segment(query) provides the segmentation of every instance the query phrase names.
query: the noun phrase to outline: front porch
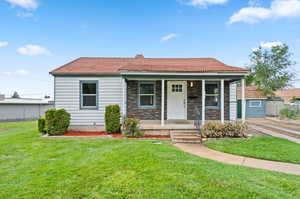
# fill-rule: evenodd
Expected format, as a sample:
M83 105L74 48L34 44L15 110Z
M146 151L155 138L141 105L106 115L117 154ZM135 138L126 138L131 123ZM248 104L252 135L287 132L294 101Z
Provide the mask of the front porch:
M174 78L159 79L153 78L124 78L125 89L127 94L124 98L127 109L126 116L135 117L141 120L141 126L142 130L153 130L151 131L166 130L170 131L176 129L196 129L195 121L201 123L199 124L204 125L206 121L219 121L223 123L226 121L236 121L236 82L241 80L242 90L242 96L244 96L244 79L239 78L209 79L196 79L188 78L184 79ZM246 119L242 116L242 120Z

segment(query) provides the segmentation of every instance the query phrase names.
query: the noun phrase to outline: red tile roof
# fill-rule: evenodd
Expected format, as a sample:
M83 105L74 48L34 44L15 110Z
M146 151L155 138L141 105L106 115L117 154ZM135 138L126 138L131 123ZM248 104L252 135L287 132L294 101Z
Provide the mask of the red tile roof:
M159 72L245 72L249 71L249 69L238 67L229 66L215 59L211 58L145 58L142 56L138 56L134 58L86 58L88 57L79 58L56 69L50 72L52 74L120 74L120 71L136 71Z

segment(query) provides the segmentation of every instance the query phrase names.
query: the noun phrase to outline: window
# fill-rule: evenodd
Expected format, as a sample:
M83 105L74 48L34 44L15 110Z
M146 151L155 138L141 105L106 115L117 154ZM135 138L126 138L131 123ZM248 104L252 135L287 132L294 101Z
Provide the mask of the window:
M173 84L172 87L172 92L182 92L183 90L183 85L181 84Z
M209 108L218 108L219 106L220 101L219 98L220 93L219 88L219 84L217 83L212 83L208 82L210 83L206 83L205 87L206 97L205 102L205 106Z
M98 82L96 81L82 81L80 84L80 88L81 92L80 95L81 103L80 105L81 109L97 109L98 104L97 101L97 95Z
M249 107L261 107L262 105L262 104L261 100L252 100L250 101L249 102Z
M139 106L143 108L153 108L155 105L155 82L140 82L139 85Z

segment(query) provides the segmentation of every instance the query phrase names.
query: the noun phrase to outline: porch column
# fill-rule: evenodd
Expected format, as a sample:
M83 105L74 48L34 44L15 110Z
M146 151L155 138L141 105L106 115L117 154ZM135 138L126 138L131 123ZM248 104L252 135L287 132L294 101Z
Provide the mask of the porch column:
M205 80L202 80L202 125L206 124L205 123Z
M245 122L246 114L246 107L245 92L245 79L242 79L241 82L242 89L241 87L242 95L242 119L243 123Z
M123 120L126 116L126 111L127 113L126 108L126 100L127 86L125 78L123 78L122 81L122 112Z
M224 79L221 79L221 105L220 103L221 107L221 123L224 123Z
M164 110L165 102L164 104L165 98L165 81L163 78L161 81L161 126L164 126Z

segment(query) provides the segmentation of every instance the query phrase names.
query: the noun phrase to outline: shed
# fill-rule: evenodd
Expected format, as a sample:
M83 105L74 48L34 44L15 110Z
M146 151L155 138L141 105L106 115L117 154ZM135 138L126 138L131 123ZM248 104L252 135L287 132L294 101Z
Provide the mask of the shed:
M21 98L5 98L3 94L0 97L0 122L19 121L29 121L38 119L40 117L44 116L45 111L51 108L54 108L54 102L48 99L43 99Z
M262 91L255 86L248 86L245 88L246 108L246 118L265 118L266 116L266 106L267 98L262 92ZM237 89L237 97L238 101L237 106L237 117L240 118L241 118L241 89L239 86Z

